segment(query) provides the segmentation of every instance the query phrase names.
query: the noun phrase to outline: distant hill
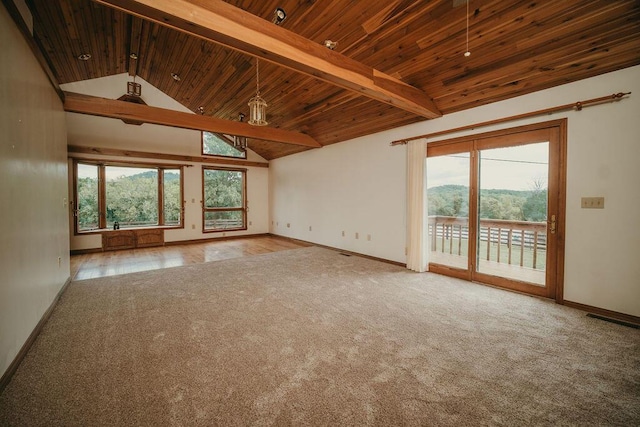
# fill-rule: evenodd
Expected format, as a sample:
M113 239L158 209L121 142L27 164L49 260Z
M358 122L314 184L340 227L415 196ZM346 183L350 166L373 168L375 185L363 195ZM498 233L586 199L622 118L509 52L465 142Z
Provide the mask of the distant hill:
M468 186L458 185L444 185L442 186L435 187L428 189L428 195L457 194L468 195L469 190ZM527 197L536 191L532 190L519 190L497 189L481 189L481 195L505 195Z
M149 178L156 179L157 175L157 171L153 170L150 170L129 176L120 177L116 179L125 179L133 181L137 179L145 178ZM165 181L172 181L180 179L180 174L172 172L165 171L164 175Z

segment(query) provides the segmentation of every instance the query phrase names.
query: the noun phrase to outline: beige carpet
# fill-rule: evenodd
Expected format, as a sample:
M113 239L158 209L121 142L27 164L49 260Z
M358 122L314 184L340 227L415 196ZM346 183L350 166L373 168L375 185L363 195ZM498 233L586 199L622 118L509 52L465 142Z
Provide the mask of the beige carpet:
M69 286L47 325L0 398L0 425L56 425L79 426L120 425L259 425L508 425L640 425L640 331L587 317L585 313L542 300L427 273L421 275L395 266L312 247L245 258L75 282Z

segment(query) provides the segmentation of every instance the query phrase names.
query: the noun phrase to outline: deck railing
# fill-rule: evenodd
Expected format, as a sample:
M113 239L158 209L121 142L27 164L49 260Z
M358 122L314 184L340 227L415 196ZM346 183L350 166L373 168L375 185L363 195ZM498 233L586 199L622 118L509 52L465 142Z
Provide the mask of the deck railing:
M243 219L205 219L205 230L212 230L233 229L241 228L244 226Z
M544 269L547 242L546 235L546 222L539 222L481 219L479 230L479 256L488 261L494 261L538 269ZM462 218L443 216L429 216L428 221L428 228L431 241L431 250L466 257L468 249L469 233L468 218Z

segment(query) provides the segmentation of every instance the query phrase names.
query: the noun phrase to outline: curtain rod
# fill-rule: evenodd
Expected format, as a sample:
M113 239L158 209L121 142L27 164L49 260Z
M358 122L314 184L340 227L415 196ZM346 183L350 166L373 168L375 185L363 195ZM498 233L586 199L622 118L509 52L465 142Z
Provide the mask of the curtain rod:
M404 145L413 140L439 136L460 131L493 125L516 120L567 110L574 109L577 111L581 111L583 107L587 106L616 101L626 96L631 94L631 92L620 92L611 95L563 105L535 111L493 120L482 122L476 124L468 125L448 130L435 132L394 141L390 143L391 146Z

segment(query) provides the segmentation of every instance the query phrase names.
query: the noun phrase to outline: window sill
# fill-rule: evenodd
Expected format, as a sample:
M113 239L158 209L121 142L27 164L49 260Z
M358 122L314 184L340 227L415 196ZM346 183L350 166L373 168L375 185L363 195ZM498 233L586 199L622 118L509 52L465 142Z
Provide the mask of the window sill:
M245 231L249 228L246 227L242 227L244 228L237 228L217 229L207 229L203 230L203 233L213 233L228 232L241 231Z
M93 229L89 230L77 231L73 235L79 236L86 235L90 235L101 234L107 232L129 231L142 230L147 230L162 229L166 230L177 229L184 229L184 225L172 226L159 226L134 227L121 228L116 231L112 228Z

